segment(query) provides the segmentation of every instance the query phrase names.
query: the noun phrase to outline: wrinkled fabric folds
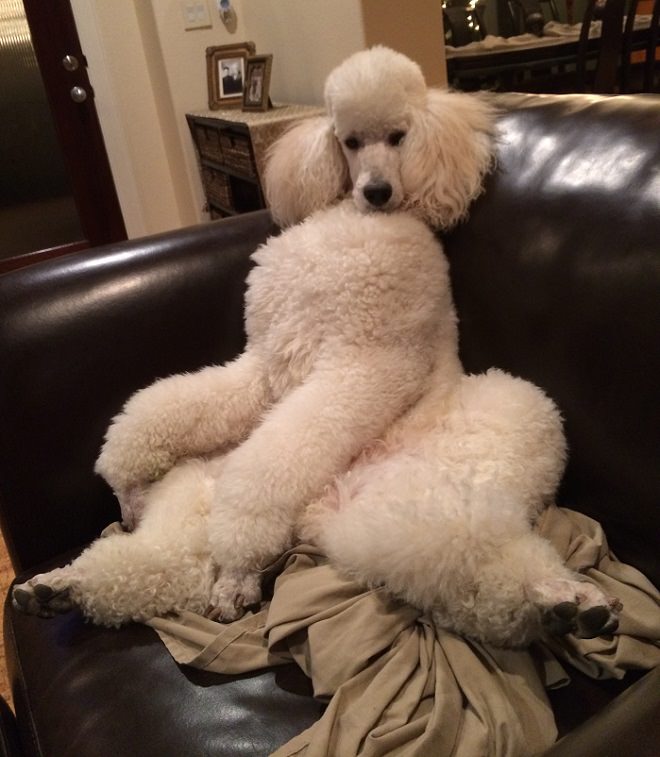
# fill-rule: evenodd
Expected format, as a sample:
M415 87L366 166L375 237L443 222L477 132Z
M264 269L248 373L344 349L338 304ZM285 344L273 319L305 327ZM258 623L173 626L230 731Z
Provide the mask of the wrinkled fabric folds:
M533 754L550 746L558 736L545 689L568 684L570 677L563 665L567 662L593 677L622 677L629 668L649 669L660 663L660 594L638 570L615 560L599 524L578 512L552 507L544 512L537 526L541 534L555 545L568 564L624 603L617 635L584 641L571 636L546 640L524 650L504 650L465 639L442 629L435 629L425 614L388 596L384 589L367 590L340 575L314 546L300 545L283 556L268 572L277 574L271 602L227 626L190 613L149 621L178 663L226 674L242 673L294 661L312 681L314 695L329 702L321 719L275 752L276 757L315 757L396 755L403 757L473 757L478 754L510 756Z

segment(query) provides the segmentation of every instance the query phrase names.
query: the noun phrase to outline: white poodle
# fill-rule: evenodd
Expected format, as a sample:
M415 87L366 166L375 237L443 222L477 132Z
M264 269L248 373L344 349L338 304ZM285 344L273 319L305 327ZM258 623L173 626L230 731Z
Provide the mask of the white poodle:
M536 515L553 496L564 466L565 446L560 416L554 404L535 386L497 370L467 377L459 363L457 325L449 287L448 266L432 228L448 228L464 217L492 163L492 114L484 102L470 96L427 89L418 66L398 53L379 47L355 54L330 74L325 89L328 116L301 122L274 146L265 185L274 216L287 230L255 252L246 304L247 348L235 362L163 379L134 395L110 426L96 467L116 492L134 531L100 538L69 566L34 578L14 590L14 603L25 611L47 616L76 604L95 623L115 625L185 608L229 621L260 599L259 571L300 538L315 540L338 568L368 586L385 585L393 594L432 613L438 625L501 646L526 644L546 630L592 636L615 629L617 602L565 567L556 551L532 529Z

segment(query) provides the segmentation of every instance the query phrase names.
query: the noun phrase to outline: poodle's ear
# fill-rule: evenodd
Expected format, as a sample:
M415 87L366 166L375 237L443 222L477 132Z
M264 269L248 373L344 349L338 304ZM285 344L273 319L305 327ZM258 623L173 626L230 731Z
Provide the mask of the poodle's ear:
M431 226L447 229L466 216L470 204L481 192L483 181L493 162L494 111L484 100L474 95L431 89L427 92L426 107L417 112L402 147L402 180L410 209L422 216Z
M315 117L302 120L286 132L273 144L268 153L264 179L266 198L274 218L279 225L286 226L296 223L316 210L331 204L347 190L349 180L347 167L340 147L335 137L330 119L326 117Z

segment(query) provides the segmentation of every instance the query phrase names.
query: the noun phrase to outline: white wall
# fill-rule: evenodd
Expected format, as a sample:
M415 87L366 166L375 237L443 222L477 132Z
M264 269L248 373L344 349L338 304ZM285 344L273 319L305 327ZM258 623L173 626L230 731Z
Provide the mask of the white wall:
M205 203L193 144L185 117L186 112L208 108L208 93L205 51L207 47L228 44L248 39L241 16L237 14L237 24L232 34L221 22L215 0L208 0L212 24L211 28L185 31L179 0L136 0L145 6L144 16L149 16L149 22L160 53L158 68L161 85L160 91L163 100L168 99L167 112L163 112L161 125L169 131L168 151L170 155L176 155L176 162L172 172L173 179L181 195L186 195L187 201L182 215L183 225L195 223L205 219L202 209Z
M273 53L272 96L274 100L282 102L321 104L324 80L329 72L346 57L365 46L360 1L353 0L257 0L234 0L250 39L255 41L258 52Z

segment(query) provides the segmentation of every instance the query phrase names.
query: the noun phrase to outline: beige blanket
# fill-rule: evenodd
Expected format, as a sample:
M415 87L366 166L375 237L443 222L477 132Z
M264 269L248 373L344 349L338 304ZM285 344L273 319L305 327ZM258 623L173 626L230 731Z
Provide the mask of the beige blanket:
M616 636L583 641L570 636L524 650L503 650L472 642L435 627L422 613L389 597L384 590L368 591L341 577L315 548L302 545L291 551L272 569L278 571L273 598L258 612L226 626L189 613L150 621L177 662L224 674L241 673L293 661L311 678L315 695L329 702L321 720L275 752L275 756L336 757L395 755L403 757L474 757L478 755L531 755L548 747L556 738L556 726L544 689L569 683L562 662L567 661L594 677L622 677L627 668L649 669L660 663L660 594L642 574L612 556L599 524L569 509L549 508L538 526L574 569L583 573L625 604Z

